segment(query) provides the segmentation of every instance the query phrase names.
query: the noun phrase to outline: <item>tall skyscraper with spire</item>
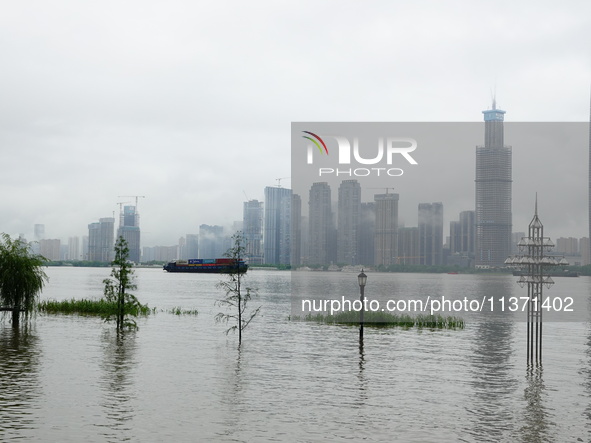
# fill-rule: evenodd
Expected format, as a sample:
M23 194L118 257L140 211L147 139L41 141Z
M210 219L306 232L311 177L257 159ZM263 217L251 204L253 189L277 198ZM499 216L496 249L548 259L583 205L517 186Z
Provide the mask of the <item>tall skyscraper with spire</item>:
M511 249L512 214L511 210L512 198L512 147L504 145L504 130L503 125L505 111L496 108L496 100L493 98L492 109L483 111L485 124L485 145L476 147L475 199L476 225L476 252L475 265L482 268L503 266L505 259L510 255Z

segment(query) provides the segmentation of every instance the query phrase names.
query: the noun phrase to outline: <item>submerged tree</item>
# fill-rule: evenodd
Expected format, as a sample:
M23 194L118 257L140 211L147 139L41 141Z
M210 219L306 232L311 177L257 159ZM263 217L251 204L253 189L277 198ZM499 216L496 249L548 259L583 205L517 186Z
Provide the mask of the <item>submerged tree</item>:
M3 233L0 237L0 305L4 305L5 310L12 310L12 322L15 326L19 324L20 315L22 312L26 316L35 310L39 294L48 278L43 269L46 259L40 255L31 252L28 244L19 239L12 240L8 234Z
M225 323L234 322L236 323L226 330L226 335L231 331L238 331L239 341L240 345L242 337L242 332L260 311L261 307L257 307L254 311L247 312L247 305L251 298L256 295L256 289L243 286L246 271L246 267L240 265L243 260L245 252L245 238L240 230L232 236L233 245L223 256L232 259L232 266L228 267L227 271L223 272L226 276L226 280L219 282L216 286L225 291L226 297L215 302L218 306L227 308L231 313L221 312L216 315L215 321Z
M132 329L137 329L137 323L129 316L136 316L141 305L136 297L127 291L137 289L133 281L133 272L132 268L133 264L128 260L129 254L129 250L126 240L120 236L115 245L115 257L111 264L112 264L111 278L104 279L104 294L107 301L115 304L116 308L114 312L105 316L105 321L109 321L115 318L117 330L121 330L126 327Z

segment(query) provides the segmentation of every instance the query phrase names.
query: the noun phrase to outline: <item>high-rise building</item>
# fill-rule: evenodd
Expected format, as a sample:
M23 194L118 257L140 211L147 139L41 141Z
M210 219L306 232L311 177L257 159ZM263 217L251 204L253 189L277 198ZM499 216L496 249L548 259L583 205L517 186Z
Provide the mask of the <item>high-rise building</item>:
M418 227L400 227L398 230L398 264L405 265L416 265L420 264L419 259L419 234Z
M61 239L60 241L60 260L65 261L65 260L69 260L69 249L68 245L64 244L61 244Z
M145 247L145 245L142 249L142 259L144 263L154 261L154 247Z
M299 264L305 264L309 263L308 257L309 251L309 217L305 216L301 216L301 221L300 229L301 235L301 239L300 243L301 245L300 256L300 260Z
M302 257L301 253L302 247L302 226L301 203L301 196L297 194L292 194L291 213L291 255L290 264L293 266L299 266L302 262Z
M337 238L337 263L352 265L359 263L358 251L359 243L359 230L361 206L361 186L357 180L345 180L340 183L338 194L338 215Z
M80 241L79 237L75 236L76 237L69 237L68 244L68 256L70 260L80 260Z
M398 208L399 194L395 193L388 193L384 194L378 194L374 195L375 207L375 232L374 251L375 255L374 264L378 266L381 265L388 266L397 263L398 251Z
M590 239L587 237L582 237L579 241L580 252L581 258L581 265L584 266L591 264L591 257L590 250L591 252L590 243Z
M184 237L180 237L178 243L178 259L184 260L188 260L188 256L186 248L186 238ZM143 261L146 261L145 257Z
M137 206L124 206L123 211L120 215L120 223L116 238L122 237L126 240L129 251L129 260L136 263L140 263L141 256L140 239L139 214L137 212Z
M88 225L89 232L88 243L88 261L107 262L111 262L114 257L114 231L115 219L111 217L107 218L100 218L98 223L92 223Z
M84 235L83 237L82 235L82 259L85 260L89 260L89 237L88 235Z
M34 241L31 245L31 249L33 253L38 254L40 253L40 240L45 239L45 225L43 224L35 224L34 227Z
M476 228L476 266L485 268L503 266L506 259L510 254L511 250L512 215L511 211L512 197L512 147L504 145L504 133L503 124L505 111L496 109L496 103L493 99L492 109L483 111L485 124L485 144L476 148L475 198Z
M443 264L443 204L439 202L435 203L421 203L418 207L418 223L419 245L419 263L423 265L437 266Z
M579 254L579 242L577 238L571 237L566 238L562 237L556 239L556 246L555 251L558 253L571 256Z
M199 228L199 258L206 259L210 259L221 258L227 250L226 243L223 236L223 227L218 225L213 225L202 224Z
M312 265L325 265L330 264L332 258L330 253L331 249L331 236L334 229L333 222L331 204L331 189L327 182L317 182L312 184L309 193L309 247L308 262Z
M59 239L39 239L40 251L41 255L49 260L54 261L59 261L61 258L60 250L61 246L61 243Z
M473 257L475 253L475 211L470 210L460 212L460 252L469 256Z
M198 234L186 234L185 248L185 252L188 259L195 258L199 258L199 252L198 245L199 247L198 238Z
M143 261L146 262L154 261L165 262L169 262L174 260L179 259L179 248L177 244L173 246L165 246L143 247Z
M375 262L375 244L376 206L375 202L369 202L365 203L361 203L360 214L360 218L358 240L358 263L365 266L373 266Z
M264 263L271 264L290 264L291 254L291 213L292 193L291 189L279 187L265 187L264 222Z
M289 265L291 263L292 229L292 204L293 202L291 189L288 197L282 200L280 210L281 214L279 228L280 228L279 247L279 264Z
M245 243L245 257L250 264L263 264L263 217L264 213L263 208L263 203L256 200L251 200L243 203L243 232Z
M450 234L448 244L449 249L451 254L460 253L461 251L461 226L459 221L450 221Z
M459 216L459 221L454 221L450 222L450 231L449 248L451 254L460 254L473 257L475 252L475 211L462 211Z
M39 241L45 238L45 225L43 224L35 224L34 227L34 239L35 241Z

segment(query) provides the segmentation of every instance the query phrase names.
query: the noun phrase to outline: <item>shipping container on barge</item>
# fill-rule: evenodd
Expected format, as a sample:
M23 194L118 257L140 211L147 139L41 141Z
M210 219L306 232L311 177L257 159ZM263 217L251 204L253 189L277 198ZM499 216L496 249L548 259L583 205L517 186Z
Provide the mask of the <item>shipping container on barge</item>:
M244 261L227 258L220 258L216 259L200 259L178 260L169 263L163 266L163 269L169 272L207 273L216 273L243 272L247 271L248 266Z

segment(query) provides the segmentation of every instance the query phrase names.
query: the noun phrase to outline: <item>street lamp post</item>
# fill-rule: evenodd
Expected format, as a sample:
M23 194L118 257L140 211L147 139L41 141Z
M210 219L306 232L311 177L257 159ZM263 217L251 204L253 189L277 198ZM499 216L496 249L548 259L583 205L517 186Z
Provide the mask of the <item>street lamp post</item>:
M358 282L360 289L360 300L361 304L360 317L360 339L364 338L363 337L364 319L364 290L367 280L367 275L362 270L358 277Z

